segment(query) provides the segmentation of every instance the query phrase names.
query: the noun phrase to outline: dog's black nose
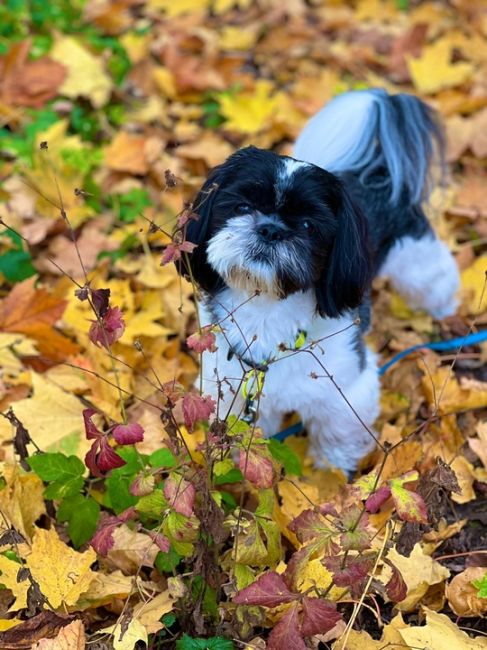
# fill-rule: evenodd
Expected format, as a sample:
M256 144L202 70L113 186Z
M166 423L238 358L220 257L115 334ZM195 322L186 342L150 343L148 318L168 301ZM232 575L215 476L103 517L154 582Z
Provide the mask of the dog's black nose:
M265 241L270 242L279 241L283 239L283 233L282 229L278 226L274 224L270 223L260 225L257 229L257 232Z

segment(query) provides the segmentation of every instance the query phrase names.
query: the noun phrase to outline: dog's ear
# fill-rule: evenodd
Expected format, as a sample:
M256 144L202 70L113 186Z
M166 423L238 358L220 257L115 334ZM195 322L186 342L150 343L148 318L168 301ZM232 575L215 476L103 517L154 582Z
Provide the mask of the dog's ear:
M336 215L338 222L338 229L322 274L316 285L316 294L318 310L321 316L337 317L346 310L356 308L361 302L363 296L370 284L372 276L372 260L369 243L367 224L366 220L360 209L354 204L346 189L340 183L337 194L337 202Z
M198 193L193 203L193 211L197 218L191 218L188 223L185 239L197 246L192 253L182 259L177 265L179 273L183 274L193 279L204 291L211 292L217 289L223 281L207 262L206 247L211 231L211 222L213 208L218 189L223 180L223 164L211 170L208 178ZM189 260L190 269L186 266Z

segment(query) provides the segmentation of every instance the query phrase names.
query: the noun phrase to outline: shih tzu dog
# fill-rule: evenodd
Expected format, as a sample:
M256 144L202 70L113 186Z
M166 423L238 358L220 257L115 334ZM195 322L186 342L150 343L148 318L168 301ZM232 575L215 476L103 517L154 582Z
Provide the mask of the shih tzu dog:
M217 325L217 352L202 354L203 390L218 400L220 418L230 413L254 419L268 437L279 431L283 416L292 410L299 413L311 438L315 460L319 464L329 462L351 473L375 444L374 422L379 413L379 379L376 355L365 345L363 337L370 322L370 285L374 275L386 275L411 306L429 311L437 319L455 313L459 274L448 248L435 236L421 206L429 191L432 165L442 160L442 132L431 109L414 96L403 94L391 96L383 90L352 91L337 97L310 120L297 140L292 158L250 146L235 153L213 171L193 203L199 218L189 223L186 239L198 246L189 257L192 275L202 290L201 323Z

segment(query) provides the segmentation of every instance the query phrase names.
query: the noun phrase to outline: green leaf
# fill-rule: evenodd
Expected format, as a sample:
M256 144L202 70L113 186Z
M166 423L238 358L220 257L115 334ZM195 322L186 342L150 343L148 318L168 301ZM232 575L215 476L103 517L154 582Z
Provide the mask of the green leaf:
M13 283L21 281L28 278L37 273L32 264L32 259L29 252L21 250L11 250L0 257L0 273L2 273L8 281Z
M201 596L203 597L202 604L203 613L217 621L218 616L218 604L216 596L216 590L203 580L202 576L195 576L192 582L192 594L193 602L197 601Z
M288 445L275 439L272 438L268 440L268 448L272 456L283 466L285 473L298 476L302 476L302 470L301 461Z
M223 475L214 477L214 485L221 485L226 484L239 483L243 481L243 476L241 472L238 468L233 468L227 473Z
M135 475L129 476L125 476L115 473L116 469L105 481L106 490L105 497L105 505L113 509L117 515L119 514L128 508L137 504L138 498L131 494L129 489Z
M77 495L82 490L84 482L83 477L79 476L78 477L74 477L64 482L52 482L44 491L44 498L51 500L59 500L68 497Z
M161 573L165 573L172 574L177 566L181 562L182 557L171 545L169 552L166 553L161 551L157 554L155 561L155 566L157 570Z
M161 519L163 512L168 506L167 500L165 499L164 495L160 489L158 489L148 495L141 497L136 505L136 510L142 514L155 519Z
M162 531L169 540L171 544L178 553L184 557L190 557L194 551L194 547L193 543L198 538L199 528L198 521L193 517L189 518L172 510L164 520L162 527Z
M473 581L472 583L478 590L477 596L480 598L484 598L487 599L487 570L486 572L482 578L478 580Z
M217 477L222 476L226 474L235 468L235 462L230 458L226 458L225 460L219 461L214 464L213 469L213 474Z
M207 639L201 638L194 638L184 634L182 638L176 641L176 650L234 650L234 645L232 641L221 637L212 637Z
M43 481L48 482L54 481L62 483L81 476L85 473L85 467L81 460L73 455L69 456L59 453L39 453L27 459L28 464L31 468Z
M58 521L63 522L68 522L68 534L76 549L83 544L92 538L96 530L97 525L100 512L100 507L94 499L81 495L65 498L58 509L57 516Z
M149 457L148 461L150 466L154 468L166 467L169 468L176 467L177 461L175 457L169 449L165 448L161 448L152 453Z

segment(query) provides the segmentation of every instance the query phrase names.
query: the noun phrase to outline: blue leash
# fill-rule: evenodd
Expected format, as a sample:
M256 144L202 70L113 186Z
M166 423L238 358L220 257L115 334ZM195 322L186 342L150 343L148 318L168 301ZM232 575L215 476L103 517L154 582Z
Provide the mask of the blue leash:
M394 356L386 363L379 368L379 375L382 376L396 363L413 352L420 349L429 349L437 351L446 351L453 350L468 345L473 345L487 340L487 329L476 333L472 333L462 337L458 337L447 341L442 341L418 344L407 348ZM296 435L300 433L304 430L304 426L302 422L298 422L280 431L271 438L282 442L292 435Z

